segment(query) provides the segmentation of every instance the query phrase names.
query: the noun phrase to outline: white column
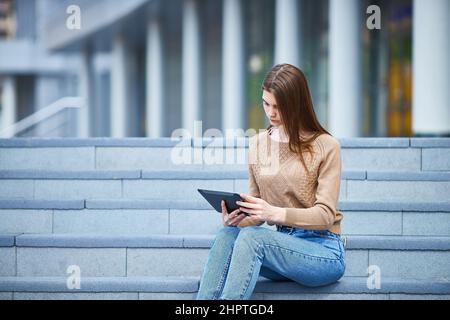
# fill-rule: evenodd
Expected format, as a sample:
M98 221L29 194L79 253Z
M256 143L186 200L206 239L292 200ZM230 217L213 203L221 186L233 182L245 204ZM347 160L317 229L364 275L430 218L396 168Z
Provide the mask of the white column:
M114 39L112 56L111 77L111 136L117 138L126 137L127 133L127 122L126 111L127 101L126 52L126 45L123 37L120 36Z
M299 40L300 36L298 20L298 0L276 0L275 31L275 64L282 63L288 63L299 67L300 59L300 51Z
M241 0L224 0L223 33L222 62L222 72L223 76L222 81L222 126L224 130L229 129L245 129L244 112L244 66L243 37L243 28Z
M161 37L160 23L154 16L150 21L147 27L146 70L146 134L148 137L155 138L161 137L163 134L163 73L162 67L163 63Z
M427 135L450 134L450 21L449 17L450 11L450 0L435 0L431 1L421 0L414 0L413 5L413 96L412 109L413 133Z
M79 76L80 81L79 90L79 96L83 99L84 103L81 107L78 112L78 137L82 138L90 136L90 117L92 105L94 100L93 95L95 90L93 86L94 86L94 78L93 58L92 51L88 48L84 48L81 54L81 66Z
M201 120L200 97L200 39L198 15L198 4L196 0L184 0L183 17L183 33L182 64L182 126L194 135L194 121Z
M360 58L361 48L360 30L361 26L360 19L361 12L359 4L360 0L330 0L329 7L329 39L330 43L329 48L330 64L329 68L330 72L329 77L329 128L331 133L337 137L358 137L361 133L362 86L361 85L362 77L361 56Z
M2 109L1 116L0 131L4 130L15 124L16 120L17 107L16 88L16 81L13 76L9 76L3 79L2 86L2 99L1 103ZM5 133L5 137L8 137L9 132L3 131Z

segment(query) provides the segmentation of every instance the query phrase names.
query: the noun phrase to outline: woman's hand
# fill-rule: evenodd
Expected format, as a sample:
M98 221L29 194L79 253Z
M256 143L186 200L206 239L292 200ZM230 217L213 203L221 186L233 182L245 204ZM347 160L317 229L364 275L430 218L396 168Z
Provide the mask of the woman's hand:
M225 201L221 200L222 213L223 225L226 226L231 226L236 227L246 216L246 215L242 213L240 209L237 209L231 213L228 213L228 211L226 207Z
M284 209L279 207L273 206L266 202L265 200L258 198L245 194L240 194L241 198L246 202L237 201L236 204L240 206L240 211L244 212L250 215L250 217L257 219L261 221L266 221L272 224L275 224L279 222L284 220L285 213Z

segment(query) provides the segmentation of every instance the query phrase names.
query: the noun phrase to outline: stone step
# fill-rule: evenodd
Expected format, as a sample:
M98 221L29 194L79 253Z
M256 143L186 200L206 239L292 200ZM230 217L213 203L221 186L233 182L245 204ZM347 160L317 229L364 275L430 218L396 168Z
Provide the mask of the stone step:
M245 169L247 165L246 140L229 141L217 140L206 140L198 142L190 139L183 140L136 138L115 139L111 138L61 139L17 138L15 139L0 139L0 170L13 170L26 169L45 170L49 168L57 170L92 170L96 169L117 170L208 168L234 168ZM450 170L450 139L446 138L355 138L351 139L338 139L341 145L343 170L441 171ZM217 149L222 149L223 145L227 146L221 155Z
M7 235L0 237L1 251L0 276L38 277L55 276L66 276L68 266L74 265L79 266L83 275L94 277L178 276L201 276L214 236L202 235L161 235L143 236L73 235L36 235ZM450 279L450 237L348 236L346 251L347 260L346 276L367 276L368 266L377 266L383 277L395 277L407 279Z
M207 201L127 200L75 200L69 201L51 200L0 200L0 233L72 233L133 234L138 235L161 234L215 234L222 226L220 214L211 209ZM345 216L342 225L342 234L353 235L389 235L406 236L410 235L431 236L450 236L450 202L435 203L393 202L363 202L341 201L338 206Z
M151 171L143 170L113 171L109 170L71 171L10 170L9 170L0 171L0 179L3 191L0 195L0 199L41 199L45 200L60 199L68 200L109 198L116 199L181 199L189 200L193 199L202 200L201 196L196 190L200 188L236 192L248 192L247 170L203 170ZM372 200L395 201L418 199L415 201L446 201L450 192L450 172L406 172L344 171L341 176L340 199L359 200L368 201Z
M0 277L0 300L30 300L34 299L43 300L105 299L134 300L140 299L163 300L190 300L196 298L199 285L199 277L81 277L80 289L68 289L66 277ZM317 288L310 288L302 286L294 282L276 282L260 277L258 281L251 299L258 300L274 300L278 299L293 300L332 300L337 299L350 300L381 299L379 300L424 299L450 299L450 282L445 280L422 280L387 278L382 279L380 288L374 288L367 286L367 277L344 277L338 282L328 286Z
M173 170L94 170L0 170L0 179L3 180L138 180L136 179L146 180L248 180L248 169L213 170L197 169ZM341 179L343 180L397 181L450 181L450 171L433 172L431 171L376 171L355 170L351 171L341 171Z
M86 170L82 171L68 170L0 170L0 179L5 180L98 180L135 180L139 179L144 180L238 180L244 180L248 179L248 171L239 169L233 170L212 170L190 169L184 170ZM366 176L366 172L362 171L357 171L353 172L342 172L343 179L357 179L364 180ZM431 173L430 177L434 174L437 180L440 177L438 173Z

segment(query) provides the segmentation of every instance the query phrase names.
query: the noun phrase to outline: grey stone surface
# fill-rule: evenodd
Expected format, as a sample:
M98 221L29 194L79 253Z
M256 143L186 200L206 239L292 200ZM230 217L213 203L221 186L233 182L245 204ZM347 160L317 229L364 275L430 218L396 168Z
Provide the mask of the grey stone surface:
M356 277L367 276L368 258L368 250L346 250L346 264L345 277Z
M122 196L121 180L35 180L35 199L58 200L62 199L69 200L82 199L109 198L116 199Z
M407 211L428 212L439 211L446 212L450 212L450 201L434 202L422 202L400 201L387 201L375 200L371 201L355 200L342 200L344 201L339 201L338 206L341 210L364 211Z
M49 292L15 292L14 295L14 300L138 300L138 293L126 292L114 292L110 293L106 292L81 293L77 292L71 293Z
M34 195L34 180L17 180L3 179L0 180L1 186L0 199L6 199L10 200L19 199L33 199Z
M229 148L225 149L219 148L204 148L202 149L194 149L194 152L199 152L197 151L202 150L203 168L212 170L223 169L230 168L228 169L238 168L241 170L248 170L248 149L242 148Z
M342 148L405 148L409 147L409 138L381 138L375 137L377 138L342 138L338 139Z
M163 249L128 249L127 253L127 275L132 277L139 276L200 276L204 268L209 250L203 249Z
M213 210L170 210L170 234L216 234L222 226L222 219L221 214Z
M199 278L185 277L89 277L83 276L80 281L80 289L69 289L67 285L67 277L0 277L0 292L50 292L61 293L65 292L69 293L96 292L130 292L134 293L139 292L196 292L198 289Z
M249 183L247 179L238 179L234 181L234 192L241 193L248 193L249 191Z
M177 293L157 292L147 293L143 292L145 293L139 293L139 300L194 300L197 295L196 293Z
M248 147L249 138L245 137L235 137L231 138L221 137L203 137L199 138L192 138L192 146L198 148L202 147L205 148L224 148L222 147L231 148L244 147Z
M152 199L148 200L134 199L118 199L96 200L86 200L86 207L93 209L158 209L203 210L211 209L211 206L204 199L190 200L170 200ZM380 200L370 202L364 201L349 200L341 199L338 204L338 209L346 211L391 211L396 212L404 210L405 211L430 212L437 211L450 212L450 201L436 202L418 202L396 201L381 202ZM36 205L29 205L25 202L18 200L18 204L13 203L12 206L21 208L25 206L33 208L40 208ZM60 204L56 201L51 201L48 208L63 209L65 205L64 203ZM0 208L4 206L9 207L9 201L0 201ZM82 201L72 201L78 205L74 208L83 208ZM72 208L68 204L68 209Z
M341 174L341 179L358 180L362 180L366 179L367 174L366 171L342 171Z
M342 223L342 233L349 235L402 235L402 212L366 211L344 211L344 219Z
M0 233L52 233L52 210L12 209L0 209Z
M401 251L410 250L422 250L445 251L450 250L450 237L441 237L403 236L349 236L346 247L348 249L369 249L392 250L403 250Z
M32 148L43 147L78 147L82 146L137 147L157 147L190 146L202 147L213 146L227 146L231 147L242 146L248 146L248 138L239 137L231 139L206 137L190 139L192 138L148 138L138 137L116 138L103 137L83 138L36 138L22 138L0 139L0 148L28 147ZM376 137L374 138L339 138L338 140L343 148L379 148L394 147L392 148L423 147L450 147L450 138L392 138Z
M147 200L135 199L129 200L123 199L119 200L115 199L111 199L107 200L86 200L86 208L95 209L174 209L191 210L189 209L202 210L211 209L211 207L207 201L203 200L167 200L153 199Z
M18 247L39 247L80 248L142 248L151 248L158 247L175 248L183 246L183 236L177 235L148 235L144 236L140 235L114 235L92 234L54 234L48 235L20 235L16 237L16 243Z
M138 169L146 170L191 169L202 168L202 159L194 159L193 149L189 147L160 148L156 147L144 147L140 148L126 147L96 147L96 169L113 170L134 170Z
M88 233L113 234L145 235L154 234L168 234L169 225L168 210L134 210L126 209L124 210L54 210L54 233L77 233L79 234Z
M127 178L128 179L136 179L141 177L141 170L119 170L115 171L107 170L92 170L76 171L58 170L54 171L46 170L2 170L0 173L0 179L62 179L85 180L91 180L114 179L114 180Z
M85 200L0 200L0 208L5 209L80 209L84 208L85 204Z
M5 300L12 300L13 298L13 293L11 292L0 292L0 300L4 301Z
M367 180L379 180L383 181L383 180L414 181L450 181L450 172L423 172L425 171L417 172L384 172L369 171L367 174Z
M347 199L362 201L378 200L379 201L416 201L435 202L448 201L450 192L450 181L394 181L365 181L349 180L347 183Z
M168 181L164 180L123 180L123 197L129 199L156 199L179 200L190 200L205 201L204 199L196 189L205 189L226 191L233 192L233 180L172 180Z
M209 235L185 235L183 238L183 247L188 248L211 248L215 235L211 234Z
M404 148L358 149L359 148L349 149L342 149L341 153L342 163L342 170L348 171L353 170L369 171L373 170L394 171L415 171L420 170L421 158L421 149Z
M82 138L22 138L0 139L0 148L23 147L27 147L31 148L44 147L62 148L86 146L103 146L116 147L120 146L135 147L170 147L183 145L184 146L191 146L191 139L170 138L166 137L160 138L147 138L137 137L115 138L104 137Z
M1 277L8 276L15 276L16 272L16 252L14 247L10 247L6 248L1 246L0 251L0 275Z
M216 180L239 179L248 179L248 170L209 170L203 169L205 170L151 170L153 171L145 170L142 173L142 179L164 179L187 180L202 180L209 179Z
M437 294L430 295L410 294L389 294L389 299L392 300L450 300L450 295L444 295L446 294L441 295Z
M428 213L424 214L416 212L403 212L403 234L408 235L438 236L450 236L450 213L436 212Z
M15 245L15 234L0 234L0 247L11 247Z
M67 270L69 266L75 265L79 267L81 272L81 277L86 276L99 277L126 276L126 249L116 249L106 248L102 249L54 248L23 248L21 247L17 249L17 275L23 277L35 277L56 276L63 277L68 276Z
M0 277L0 292L34 292L38 293L49 292L61 293L65 292L74 294L85 292L90 293L99 292L111 293L115 292L148 293L164 294L169 293L190 293L195 295L198 289L199 277L101 277L95 278L83 277L81 281L81 288L75 291L67 288L67 279L63 277L54 278L48 277ZM252 298L264 297L272 294L281 295L291 294L307 296L312 295L321 295L325 296L341 294L362 295L366 297L383 294L398 295L419 295L424 296L437 295L438 298L450 294L450 280L426 280L406 279L383 277L380 289L367 289L367 277L344 277L336 283L327 286L314 288L305 287L291 281L287 282L274 282L263 278L259 279Z
M440 138L410 138L410 141L411 147L432 148L441 147L450 148L450 139L448 138L444 138L438 137Z
M369 288L367 284L368 279L367 276L363 277L343 277L338 282L325 286L313 288L302 286L294 282L273 282L269 280L265 281L259 281L256 286L255 292L274 293L292 293L337 294L359 294L363 293L368 294L387 294L392 293L415 294L447 294L450 290L450 281L445 279L424 279L402 278L393 278L382 274L381 282L379 288Z
M369 265L375 265L380 268L382 277L396 277L418 279L450 279L450 270L448 266L450 265L450 251L390 251L370 250L369 255Z
M208 245L215 236L214 234L187 234L183 235L175 234L133 235L116 235L94 234L27 234L17 235L15 241L17 247L29 247L80 248L171 248L192 247L207 248ZM373 236L345 235L344 233L343 237L347 238L346 250L365 250L369 249L411 251L419 250L424 251L450 251L450 237L446 236L430 236L426 237L420 236Z
M90 170L95 168L95 162L94 147L78 147L62 148L40 147L38 148L2 148L0 154L0 170L20 170L24 169L43 170Z
M306 294L284 293L268 293L263 295L263 300L389 300L389 294L365 294L367 293L360 294Z
M435 148L431 149L422 149L422 170L439 171L450 170L450 148L442 149L444 148Z

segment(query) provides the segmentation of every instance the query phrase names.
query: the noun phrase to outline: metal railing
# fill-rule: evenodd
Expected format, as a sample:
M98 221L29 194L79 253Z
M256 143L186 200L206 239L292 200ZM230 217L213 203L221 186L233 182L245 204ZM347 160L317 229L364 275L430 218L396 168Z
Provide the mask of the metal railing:
M84 99L77 97L65 97L58 100L46 107L41 109L12 125L0 131L0 138L9 138L21 136L47 136L51 132L66 125L69 133L63 135L71 135L76 136L78 133L79 114L74 114L68 111L72 109L79 110L84 106ZM66 112L65 116L54 117L59 114ZM29 134L34 130L35 134ZM48 122L47 129L46 126L46 122Z

